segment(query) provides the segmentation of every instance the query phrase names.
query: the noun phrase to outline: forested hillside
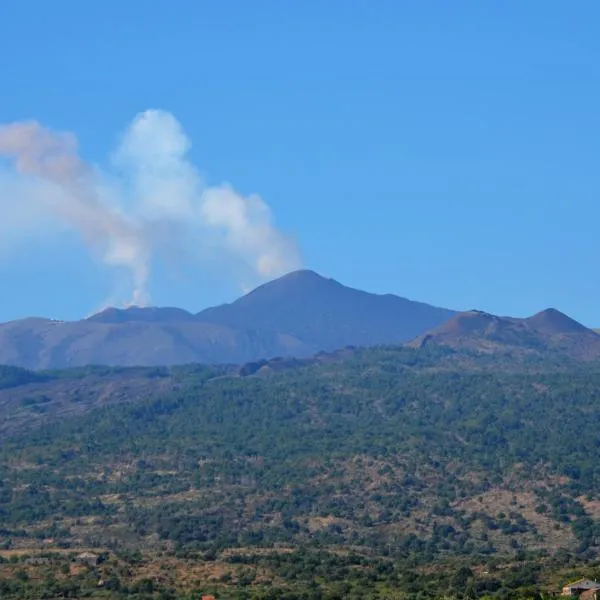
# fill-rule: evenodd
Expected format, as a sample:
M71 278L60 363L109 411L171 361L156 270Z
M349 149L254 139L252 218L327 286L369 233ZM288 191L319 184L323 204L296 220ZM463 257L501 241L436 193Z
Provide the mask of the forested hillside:
M6 367L0 373L0 522L0 543L9 562L0 567L6 598L28 589L35 599L42 570L58 589L67 578L55 576L56 569L71 569L67 553L90 548L104 557L102 565L77 571L78 594L95 578L114 582L95 591L103 597L178 597L193 590L211 590L220 597L259 598L389 598L448 594L508 597L555 587L575 568L586 574L594 570L600 544L600 497L597 483L600 472L600 366L593 362L582 365L556 356L495 360L486 355L434 346L419 349L381 348L358 350L331 358L256 369L196 366L149 369L90 369L36 373ZM31 557L41 550L54 552L42 566L10 558L26 550Z

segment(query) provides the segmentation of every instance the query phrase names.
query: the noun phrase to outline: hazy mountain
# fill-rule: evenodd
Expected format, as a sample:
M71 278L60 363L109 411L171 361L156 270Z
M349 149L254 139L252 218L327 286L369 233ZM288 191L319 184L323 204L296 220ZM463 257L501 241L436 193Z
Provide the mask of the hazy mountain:
M456 313L391 295L376 295L346 287L333 280L324 278L311 271L298 271L266 284L231 304L209 309L195 315L178 308L148 308L108 309L81 321L66 322L35 318L0 324L0 363L36 369L102 364L124 366L144 365L149 366L191 363L240 363L275 357L306 357L321 351L330 351L350 345L358 346L404 342L443 322Z
M307 353L299 341L283 333L248 330L239 330L215 324L196 321L162 322L140 321L106 322L90 320L73 322L33 321L27 320L18 322L0 325L0 363L36 369L45 368L60 368L95 364L125 366L145 365L150 366L181 364L196 362L213 363L243 362L260 356L271 356L275 350L280 354Z

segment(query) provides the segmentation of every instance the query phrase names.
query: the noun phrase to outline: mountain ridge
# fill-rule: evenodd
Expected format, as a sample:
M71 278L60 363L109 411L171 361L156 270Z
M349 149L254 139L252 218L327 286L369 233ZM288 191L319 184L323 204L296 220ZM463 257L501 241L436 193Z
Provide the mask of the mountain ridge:
M441 325L428 331L409 342L408 347L419 347L434 344L457 349L466 349L486 353L517 351L524 353L562 352L572 358L583 360L593 360L600 357L600 335L554 308L548 308L526 318L503 317L476 310L472 310L458 313Z
M300 270L262 285L234 302L206 309L197 314L175 307L149 307L109 308L79 321L54 321L47 319L27 319L0 324L0 363L35 369L62 368L98 364L117 366L152 366L191 363L241 363L278 357L305 358L323 351L328 352L349 346L366 346L406 342L420 333L445 321L456 312L388 294L379 295L352 288L308 270Z
M119 366L167 366L192 363L242 365L242 372L253 372L257 363L259 371L282 368L288 359L303 359L347 348L405 344L409 347L437 345L489 354L541 355L550 352L577 360L589 361L600 357L600 335L554 308L548 308L526 318L504 317L477 310L457 312L390 294L375 294L352 288L310 270L300 270L264 284L231 303L208 308L195 314L177 307L146 307L108 308L79 321L62 321L33 317L0 324L0 363L38 370L98 365ZM283 363L263 364L277 358L285 359Z

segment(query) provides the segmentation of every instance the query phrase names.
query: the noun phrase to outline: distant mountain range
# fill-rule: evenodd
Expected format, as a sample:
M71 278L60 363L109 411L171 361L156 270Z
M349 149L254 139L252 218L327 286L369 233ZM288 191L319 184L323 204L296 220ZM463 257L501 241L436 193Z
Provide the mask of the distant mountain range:
M457 312L391 295L378 295L351 288L307 270L292 273L263 285L232 303L210 308L196 314L177 308L110 308L81 321L64 322L40 318L31 318L0 324L0 363L35 369L63 368L89 365L134 366L165 366L190 363L241 364L282 357L299 359L352 346L369 346L407 343L411 347L435 345L487 353L531 353L558 352L578 360L589 360L600 357L600 335L552 308L526 319L497 316L478 311Z
M280 356L301 358L350 346L364 346L404 343L447 321L456 312L392 295L377 295L350 288L309 270L301 270L263 285L232 303L207 309L195 315L179 308L149 308L109 309L84 320L68 322L31 318L0 324L0 363L35 369L61 368L94 364L125 366L148 366L193 363L241 363Z

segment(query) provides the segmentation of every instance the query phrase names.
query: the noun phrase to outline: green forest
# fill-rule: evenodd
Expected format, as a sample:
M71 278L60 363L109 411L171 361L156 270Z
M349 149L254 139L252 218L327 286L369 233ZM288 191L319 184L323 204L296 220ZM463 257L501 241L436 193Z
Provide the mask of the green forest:
M600 364L579 365L551 355L542 360L505 355L500 358L441 348L381 348L348 351L330 359L255 364L242 368L198 366L125 369L100 367L37 373L10 367L0 367L0 598L197 598L211 594L218 598L541 598L576 577L600 575ZM79 564L77 556L86 549L98 557L95 565Z

